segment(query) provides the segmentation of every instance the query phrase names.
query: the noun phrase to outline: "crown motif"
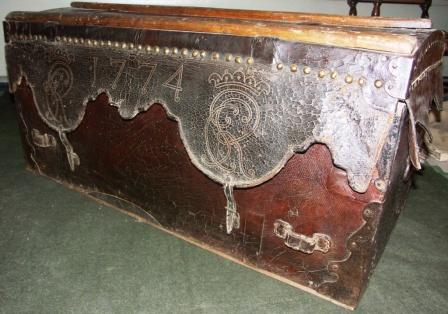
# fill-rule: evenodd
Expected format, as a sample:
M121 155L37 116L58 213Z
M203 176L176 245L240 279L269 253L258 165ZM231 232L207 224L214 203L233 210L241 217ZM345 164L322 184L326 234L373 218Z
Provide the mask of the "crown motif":
M238 70L231 74L228 70L224 70L223 76L217 73L212 73L209 77L208 82L213 83L215 87L219 88L230 85L242 85L250 90L254 93L258 95L263 94L268 95L270 91L270 87L265 81L259 80L252 74L245 74L242 70Z
M48 52L48 59L54 61L62 61L69 64L73 62L74 60L74 55L67 50L67 49L59 47L52 49Z

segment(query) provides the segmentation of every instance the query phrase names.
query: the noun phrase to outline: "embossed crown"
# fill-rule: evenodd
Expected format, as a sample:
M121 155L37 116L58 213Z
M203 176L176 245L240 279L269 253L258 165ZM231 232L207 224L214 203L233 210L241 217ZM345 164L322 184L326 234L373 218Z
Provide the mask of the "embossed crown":
M254 74L245 73L241 70L238 70L231 74L228 70L224 70L226 71L221 75L217 73L212 73L208 78L209 83L213 83L215 87L220 88L229 85L238 85L244 88L247 88L259 96L262 92L263 94L268 95L270 91L270 86L265 82L261 80L256 78Z
M48 53L48 57L47 55L48 60L55 61L62 61L68 63L72 63L74 60L74 55L67 50L67 49L59 47L51 49L46 53Z

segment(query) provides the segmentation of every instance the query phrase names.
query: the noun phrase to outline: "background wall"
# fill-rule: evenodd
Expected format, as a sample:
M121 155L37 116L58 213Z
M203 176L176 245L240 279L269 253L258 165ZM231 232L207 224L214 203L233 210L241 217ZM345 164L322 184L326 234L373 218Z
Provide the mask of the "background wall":
M227 8L244 9L255 9L277 11L294 11L348 15L348 6L345 0L247 0L144 0L90 0L98 2L110 2L129 3L146 4L169 5L194 6ZM27 11L37 11L61 7L66 7L70 5L71 0L2 0L0 3L0 19L3 20L8 12L24 10ZM429 13L435 28L448 30L448 0L433 0L433 4L430 9ZM381 9L382 16L391 16L415 18L420 16L421 12L419 7L414 5L404 5L384 4ZM4 36L2 31L0 34L0 77L6 77L6 68L4 52ZM369 16L372 8L372 4L358 4L358 15L365 15ZM448 76L448 58L445 58L445 64L444 73Z

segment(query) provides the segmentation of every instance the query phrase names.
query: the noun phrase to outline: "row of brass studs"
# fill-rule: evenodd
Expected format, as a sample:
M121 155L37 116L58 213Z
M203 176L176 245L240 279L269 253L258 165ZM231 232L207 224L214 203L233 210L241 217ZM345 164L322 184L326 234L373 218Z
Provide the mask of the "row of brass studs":
M107 41L63 36L61 36L55 36L55 42L62 42L72 44L78 44L92 46L102 46L125 49L143 51L156 54L162 53L166 55L180 55L184 57L190 56L194 58L206 58L208 55L206 51L192 50L190 51L186 48L179 49L175 47L171 48L167 47L161 48L159 46L141 45L135 45L131 43L120 42L107 40ZM239 64L246 63L251 66L254 62L254 58L249 57L244 60L242 56L234 56L231 54L224 54L224 60L228 62L234 61L234 62ZM47 37L42 35L22 35L11 35L10 39L27 40L40 40L47 41ZM318 78L324 78L328 73L331 79L336 79L339 74L335 71L328 72L324 70L320 70L317 74ZM374 85L377 89L383 87L384 83L382 80L378 79L374 81ZM354 78L350 75L346 75L344 79L345 83L350 84L354 83ZM219 60L222 56L217 52L210 53L210 55L213 60ZM298 65L292 64L288 67L292 73L296 73L299 69ZM302 70L305 75L311 74L312 70L309 66L304 66ZM365 79L361 77L357 81L360 86L364 86L366 82ZM285 66L281 63L277 63L276 67L279 71L283 70Z
M185 48L180 49L176 47L171 48L167 47L163 47L146 45L144 46L140 44L135 46L133 43L107 41L99 40L85 39L81 39L63 36L62 37L56 36L55 39L58 42L62 42L69 43L86 45L91 46L104 46L125 49L143 51L156 54L162 53L165 55L180 55L184 57L190 56L194 58L205 58L209 55L206 51L202 50L189 50ZM251 57L246 58L245 60L240 56L235 56L235 57L230 54L224 55L224 60L229 62L233 61L241 65L244 62L250 65L254 63L254 59ZM214 60L219 60L222 56L217 52L211 52L210 57Z
M329 72L324 70L320 70L317 74L318 78L322 79L323 78L329 74L330 78L334 80L338 77L338 73L335 71L331 71ZM350 75L346 75L344 79L345 83L350 84L354 83L354 78ZM378 79L374 81L374 87L379 88L383 87L384 83L382 80ZM311 74L312 70L309 66L305 66L301 69L305 75ZM294 73L296 73L299 69L297 65L296 64L292 64L289 66L289 70ZM363 77L362 77L358 79L358 84L361 86L365 85L366 81ZM282 63L278 63L276 67L280 71L284 69L284 65Z

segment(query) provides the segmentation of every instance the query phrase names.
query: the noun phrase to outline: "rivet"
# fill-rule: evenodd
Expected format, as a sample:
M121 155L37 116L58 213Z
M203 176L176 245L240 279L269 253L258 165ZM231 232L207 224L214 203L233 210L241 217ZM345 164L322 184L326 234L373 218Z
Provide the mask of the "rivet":
M283 68L283 64L282 63L278 63L276 67L277 67L278 70L282 70Z
M353 77L351 75L347 75L345 78L345 82L348 84L351 84L353 81Z
M215 60L219 59L220 56L218 52L214 52L212 55L212 58Z
M365 82L364 78L360 78L358 81L358 83L361 87L362 86L366 83Z
M110 46L108 47L112 46L112 43L109 39L107 42L107 46Z
M375 80L374 84L376 88L381 88L383 85L383 81L381 80Z
M367 218L369 218L373 216L373 212L370 208L366 208L364 211L364 216Z
M240 64L241 62L242 64L242 58L240 56L236 56L235 58L235 62Z
M310 74L311 72L311 68L309 67L304 67L303 70L304 74Z
M167 47L165 47L163 51L164 53L164 54L168 55L170 53L170 49Z
M385 181L381 179L377 179L376 181L375 179L375 186L379 191L384 192L385 192L386 188L386 183Z
M33 36L34 40L37 40L39 38L37 37L39 36L35 35Z
M181 53L182 53L183 56L187 56L188 54L188 49L184 48L183 48Z
M327 73L323 70L321 70L320 72L319 70L318 76L319 78L323 78L326 74Z
M85 41L84 38L80 38L80 40L79 40L81 44L84 44Z
M138 50L142 50L142 48L143 48L141 44L140 43L137 47Z
M225 58L226 61L231 61L232 59L232 55L231 54L227 54Z
M78 37L77 39L76 36L73 40L74 43L77 44L79 43Z
M88 46L89 45L93 44L92 43L92 42L89 38L87 41ZM64 38L63 39L65 42Z
M126 43L122 43L121 48L125 49L126 47L127 49L127 44Z
M130 48L128 49L134 49L134 44L133 43L129 43L128 47Z
M254 59L251 57L250 56L247 60L247 64L253 64L254 63Z
M152 50L152 47L149 45L147 45L145 49L148 53L149 52Z
M160 48L157 46L154 47L154 52L157 53L161 52L160 51Z
M106 43L102 40L99 41L100 45L100 46L104 46L105 44Z
M351 242L351 244L350 244L352 249L358 248L357 247L357 243L355 242Z
M297 66L296 64L291 64L290 67L290 71L293 72L297 72L298 67Z
M336 79L337 75L337 72L336 71L332 71L330 75L331 79Z
M93 41L93 45L96 46L98 45L98 41L94 40Z
M199 51L195 50L192 52L192 56L195 57L197 57L199 55Z
M179 51L178 48L174 47L172 50L172 52L174 55L178 54Z
M41 40L43 39L42 35L38 35L38 39Z
M332 264L331 266L330 264L330 269L333 271L337 271L339 268L340 267L336 264Z
M60 36L56 36L55 39L56 41L60 41L61 40ZM35 39L38 39L38 37L39 36L35 35Z
M68 39L69 44L70 43L74 42L73 41L73 40L70 36Z
M202 58L206 57L206 52L204 51L202 51L201 50L200 55Z
M120 45L120 43L119 42L115 42L114 45L114 47L118 48Z
M65 36L63 36L62 39L63 42L67 42L67 37ZM41 35L40 36L39 34L40 38L42 38Z

